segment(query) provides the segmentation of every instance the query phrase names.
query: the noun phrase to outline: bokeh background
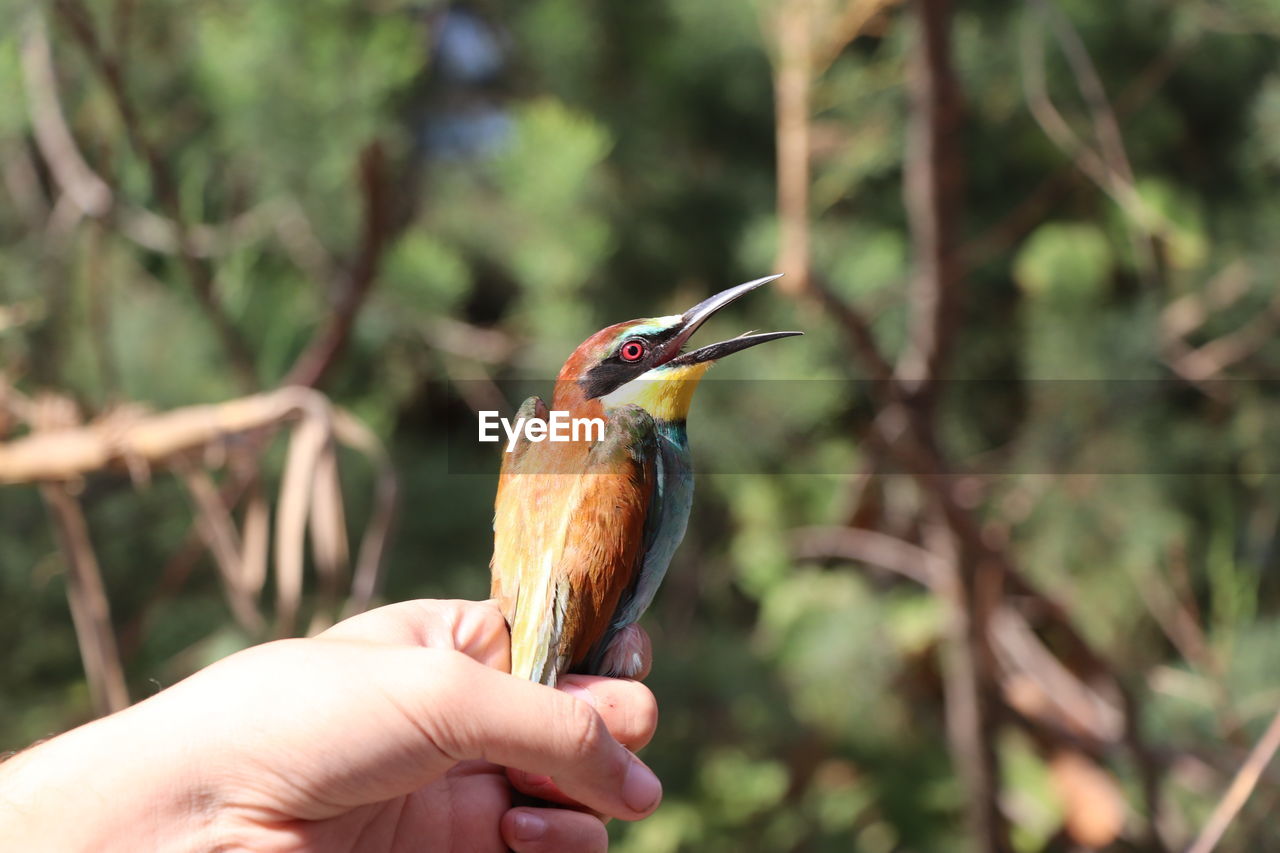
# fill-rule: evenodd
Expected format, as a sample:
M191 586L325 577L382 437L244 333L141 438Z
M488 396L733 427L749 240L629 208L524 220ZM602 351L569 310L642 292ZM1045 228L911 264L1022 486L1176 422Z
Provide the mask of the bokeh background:
M592 330L626 318L674 313L719 289L776 271L787 277L737 305L699 339L750 329L803 328L808 335L732 358L692 414L693 449L704 467L689 533L646 624L654 639L662 727L645 756L667 783L657 815L614 832L619 851L1142 851L1279 850L1280 766L1265 767L1280 738L1280 483L1276 478L1280 234L1280 4L1273 0L947 2L943 0L711 0L483 2L159 0L9 0L0 7L0 654L0 749L15 748L150 693L224 654L385 600L486 595L495 450L448 439L474 430L476 408L502 408L516 380L545 394L562 359Z

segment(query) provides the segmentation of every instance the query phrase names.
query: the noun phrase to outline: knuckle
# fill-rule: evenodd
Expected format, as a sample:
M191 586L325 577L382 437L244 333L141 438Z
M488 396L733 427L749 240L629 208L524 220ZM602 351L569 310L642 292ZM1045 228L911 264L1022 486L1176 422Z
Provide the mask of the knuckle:
M506 621L497 607L483 603L481 604L472 604L469 612L477 627L477 632L480 636L485 637L507 633Z
M466 658L458 652L442 649L417 649L422 659L421 703L427 708L452 708L459 706L464 692ZM469 714L411 713L422 735L442 753L456 760L472 757L480 747L475 726L468 725Z
M497 607L489 602L476 602L456 601L451 611L452 645L474 658L493 665L496 658L504 657L509 639L506 621Z
M570 704L570 709L566 718L566 724L572 757L579 761L585 761L594 757L604 748L607 741L611 739L599 714L585 702L574 698Z

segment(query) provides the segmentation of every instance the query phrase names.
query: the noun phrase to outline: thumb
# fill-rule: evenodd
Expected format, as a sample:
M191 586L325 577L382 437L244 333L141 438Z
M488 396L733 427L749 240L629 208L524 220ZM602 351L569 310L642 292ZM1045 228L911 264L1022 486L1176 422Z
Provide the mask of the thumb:
M283 812L303 819L318 819L412 792L437 779L459 760L480 759L552 777L566 794L596 812L632 820L651 812L661 798L661 786L653 773L612 737L592 706L573 696L496 671L457 651L314 639L273 643L243 652L182 683L188 693L220 696L239 709L217 715L227 744L225 766L243 778L243 762L268 765L271 793ZM253 696L252 710L246 714L244 696ZM213 683L200 687L200 674Z

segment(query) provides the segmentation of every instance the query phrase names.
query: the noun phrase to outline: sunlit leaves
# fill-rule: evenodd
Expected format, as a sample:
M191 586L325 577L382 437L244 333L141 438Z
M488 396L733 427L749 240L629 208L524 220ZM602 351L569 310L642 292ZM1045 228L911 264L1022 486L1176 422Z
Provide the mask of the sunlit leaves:
M6 32L0 36L0 137L6 137L24 130L27 123L27 111L20 72L19 53L19 38L21 31L16 14L9 16L15 19L6 27L4 17L0 15L0 25Z
M1106 235L1094 225L1085 223L1049 223L1038 228L1021 248L1014 266L1015 276L1021 286L1032 294L1060 301L1087 301L1098 296L1106 285L1113 263L1113 254Z
M218 119L214 131L226 154L248 160L263 196L282 189L297 191L311 189L331 193L350 181L357 152L385 122L390 99L423 66L427 29L408 14L369 15L356 13L347 3L311 2L304 17L287 4L201 4L192 19L194 29L193 59L204 97Z
M465 261L454 248L444 243L426 231L410 233L399 241L386 259L385 282L385 294L405 310L425 318L455 310L458 302L465 294L472 280L471 271Z
M599 268L612 241L611 227L598 205L601 195L601 165L612 144L608 133L599 123L553 99L544 97L516 109L516 128L509 145L496 155L487 168L501 194L501 211L494 211L497 217L482 225L490 240L487 249L503 261L523 287L529 328L539 330L539 344L555 347L555 353L562 354L591 332L591 317L583 288Z

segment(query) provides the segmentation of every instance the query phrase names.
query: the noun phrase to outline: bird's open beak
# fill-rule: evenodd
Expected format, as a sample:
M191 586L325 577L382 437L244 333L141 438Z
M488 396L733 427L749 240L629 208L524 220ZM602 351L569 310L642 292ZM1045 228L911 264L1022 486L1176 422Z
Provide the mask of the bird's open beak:
M720 309L756 288L780 278L779 274L754 280L725 290L692 307L682 315L683 321L680 332L665 345L664 351L670 355L661 364L673 366L685 366L719 359L730 354L770 341L804 334L798 331L790 331L763 333L748 333L685 353L680 353L683 346L704 322Z

